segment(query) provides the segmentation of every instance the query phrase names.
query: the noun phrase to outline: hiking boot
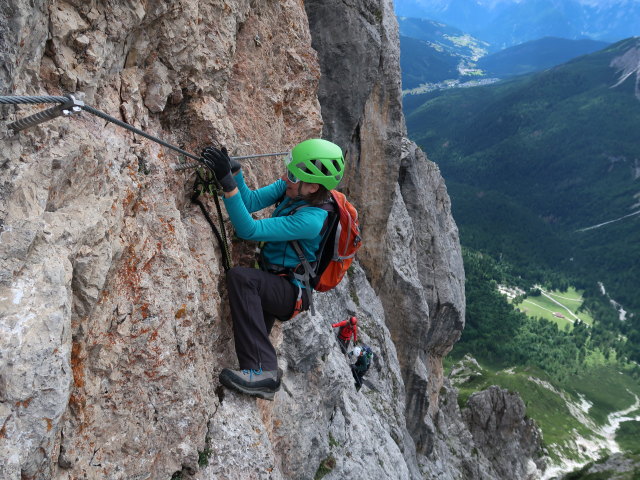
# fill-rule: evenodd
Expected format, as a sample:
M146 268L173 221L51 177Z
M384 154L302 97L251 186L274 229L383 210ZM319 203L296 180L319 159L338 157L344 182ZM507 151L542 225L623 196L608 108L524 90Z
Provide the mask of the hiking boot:
M273 400L276 391L280 390L280 380L282 376L282 369L270 371L258 370L233 370L225 368L221 372L219 376L220 382L227 387L236 391L268 400Z

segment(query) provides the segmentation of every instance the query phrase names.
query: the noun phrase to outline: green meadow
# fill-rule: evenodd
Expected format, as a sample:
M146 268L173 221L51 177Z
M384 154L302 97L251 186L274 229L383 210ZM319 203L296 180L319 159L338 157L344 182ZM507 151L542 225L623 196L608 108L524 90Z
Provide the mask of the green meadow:
M573 287L571 287L565 292L555 290L549 291L542 291L541 295L537 296L529 296L515 305L517 308L531 318L544 318L557 324L559 328L563 329L571 325L578 319L589 325L593 325L593 319L588 311L578 311L583 303L582 291L578 291Z

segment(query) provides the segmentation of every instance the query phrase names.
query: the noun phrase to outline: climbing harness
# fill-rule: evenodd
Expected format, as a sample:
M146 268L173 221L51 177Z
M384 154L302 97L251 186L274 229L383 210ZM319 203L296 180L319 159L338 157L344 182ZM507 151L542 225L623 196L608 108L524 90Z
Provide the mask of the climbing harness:
M173 165L174 171L182 171L190 168L203 167L204 163L201 158L163 140L147 133L129 124L111 116L86 104L72 95L64 96L0 96L0 105L41 104L56 103L57 105L11 123L6 127L16 133L61 116L70 116L85 111L137 134L196 161L196 163ZM215 176L208 168L200 168L197 172L197 176L191 201L199 206L217 239L223 254L223 267L226 272L231 268L231 258L219 198L220 193ZM215 225L199 197L205 193L211 194L214 198L220 226L219 230ZM257 154L230 158L237 160L270 156L279 156L288 154L284 153Z
M309 296L309 303L311 314L315 316L315 311L312 297L313 291L325 292L334 288L339 284L351 265L356 253L361 245L361 240L358 214L354 206L346 199L345 195L335 190L331 190L329 201L318 207L328 211L327 220L321 232L322 239L318 249L318 256L315 262L311 263L306 258L298 241L289 241L296 253L300 262L298 266L291 271L292 277L304 284ZM296 211L310 205L300 205L292 209L287 215L293 215Z
M291 280L296 280L305 286L308 302L308 307L313 317L315 314L315 309L313 301L313 292L316 284L314 283L321 258L314 262L309 262L304 254L298 241L290 241L289 243L294 250L300 262L295 268L286 268L280 265L272 264L265 259L263 253L265 242L261 242L260 246L257 250L257 266L262 270L287 277ZM322 253L329 241L334 228L337 222L337 217L334 212L334 206L330 201L318 207L327 211L328 215L320 232L321 240L318 251ZM302 311L301 288L299 287L298 299L294 312L294 316ZM302 208L310 207L311 205L297 205L285 214L288 216L292 215L297 211ZM280 204L284 198L284 194L276 204Z

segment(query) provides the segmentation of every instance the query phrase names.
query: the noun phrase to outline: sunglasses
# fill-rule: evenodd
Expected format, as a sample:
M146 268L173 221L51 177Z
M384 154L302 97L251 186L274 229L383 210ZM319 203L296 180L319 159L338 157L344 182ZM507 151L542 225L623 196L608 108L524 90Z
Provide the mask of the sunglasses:
M292 161L292 156L290 152L284 159L284 161L286 172L286 176L288 181L294 184L300 182L300 178L299 180L288 168L288 166Z

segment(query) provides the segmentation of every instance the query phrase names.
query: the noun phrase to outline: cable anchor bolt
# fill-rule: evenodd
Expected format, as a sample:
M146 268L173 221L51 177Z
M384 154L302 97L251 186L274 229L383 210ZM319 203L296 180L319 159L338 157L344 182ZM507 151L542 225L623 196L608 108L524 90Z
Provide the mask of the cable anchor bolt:
M79 113L84 106L84 102L73 97L73 95L65 95L69 99L64 103L58 105L16 121L6 127L16 132L35 126L63 115L68 116Z

